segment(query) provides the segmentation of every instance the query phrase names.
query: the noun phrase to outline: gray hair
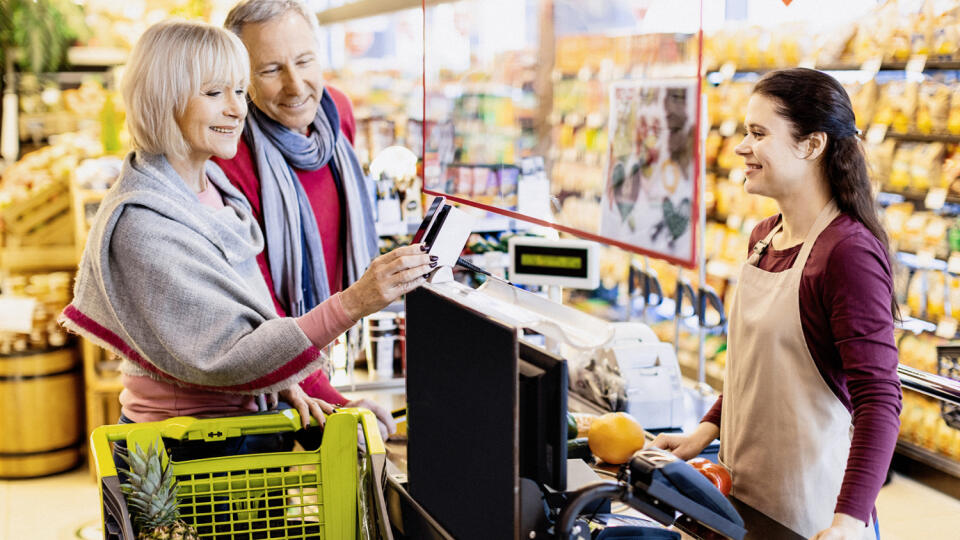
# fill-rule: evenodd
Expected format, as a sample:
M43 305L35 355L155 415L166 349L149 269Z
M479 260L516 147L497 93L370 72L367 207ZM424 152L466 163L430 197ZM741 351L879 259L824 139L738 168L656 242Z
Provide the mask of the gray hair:
M121 89L126 111L126 123L134 149L156 154L183 157L188 154L189 148L177 124L177 118L183 114L191 97L199 94L204 84L213 83L246 88L249 80L249 58L245 47L236 35L216 26L196 21L169 20L154 24L138 40L131 54L124 72Z
M319 32L319 26L316 17L301 0L242 0L229 11L223 26L228 30L239 36L244 25L254 23L260 23L272 20L292 11L300 15L307 21L316 40L318 40Z

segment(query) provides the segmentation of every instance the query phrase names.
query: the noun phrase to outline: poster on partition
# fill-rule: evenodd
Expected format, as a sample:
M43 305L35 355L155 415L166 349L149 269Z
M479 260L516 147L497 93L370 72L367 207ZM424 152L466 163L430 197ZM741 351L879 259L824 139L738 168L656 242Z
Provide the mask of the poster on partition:
M695 262L694 233L698 215L697 202L695 146L697 98L696 79L617 82L611 86L609 117L609 144L601 213L600 234L636 247L652 255L690 266Z

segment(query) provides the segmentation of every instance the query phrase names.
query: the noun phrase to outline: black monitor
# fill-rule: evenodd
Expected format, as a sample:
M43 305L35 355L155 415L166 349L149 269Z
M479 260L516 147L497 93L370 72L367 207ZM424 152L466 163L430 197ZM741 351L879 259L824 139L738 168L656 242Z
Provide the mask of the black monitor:
M530 512L543 512L539 496L531 497L528 478L557 490L566 488L566 437L567 371L565 362L547 352L520 341L520 330L461 304L453 298L425 287L406 295L407 329L408 474L410 495L453 536L459 539L524 538Z
M568 378L566 362L522 341L520 345L519 378L519 398L520 476L559 491L566 490L567 430L567 398Z

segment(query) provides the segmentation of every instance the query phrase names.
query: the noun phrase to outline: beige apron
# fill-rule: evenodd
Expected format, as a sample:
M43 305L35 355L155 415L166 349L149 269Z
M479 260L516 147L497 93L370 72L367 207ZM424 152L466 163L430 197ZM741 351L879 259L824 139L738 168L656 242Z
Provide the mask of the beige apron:
M757 243L748 261L742 267L730 316L727 362L724 385L719 459L731 472L734 496L807 538L831 525L851 443L851 416L821 376L811 356L804 337L799 310L799 287L803 270L814 242L840 212L832 200L820 213L806 237L795 262L789 270L772 274L754 265L782 224ZM865 528L864 539L874 539L873 524Z

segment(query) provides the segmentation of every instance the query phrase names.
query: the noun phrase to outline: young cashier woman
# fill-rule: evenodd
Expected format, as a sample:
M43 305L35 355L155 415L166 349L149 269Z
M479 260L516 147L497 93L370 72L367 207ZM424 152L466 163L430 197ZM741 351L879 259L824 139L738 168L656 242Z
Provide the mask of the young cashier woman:
M695 431L685 435L661 435L652 443L685 459L694 457L719 434L721 444L719 458L731 472L734 496L806 537L818 540L878 538L874 503L889 466L898 433L901 398L893 333L895 307L886 235L878 218L850 101L843 87L832 77L811 69L790 69L770 73L758 82L746 110L746 136L736 150L746 161L745 191L776 199L781 213L762 221L751 233L749 258L742 267L730 317L727 367L723 394Z

